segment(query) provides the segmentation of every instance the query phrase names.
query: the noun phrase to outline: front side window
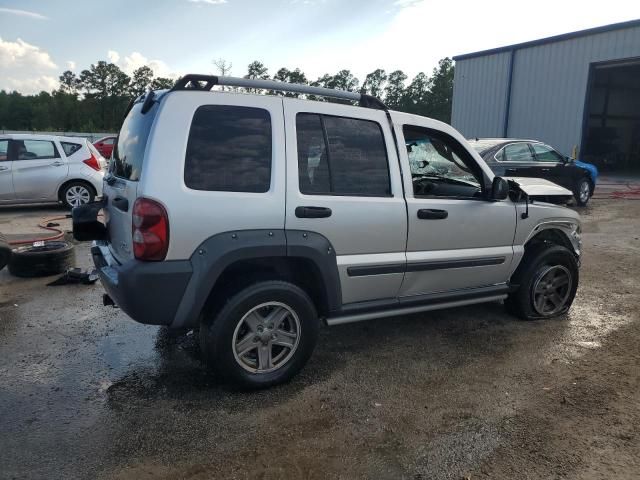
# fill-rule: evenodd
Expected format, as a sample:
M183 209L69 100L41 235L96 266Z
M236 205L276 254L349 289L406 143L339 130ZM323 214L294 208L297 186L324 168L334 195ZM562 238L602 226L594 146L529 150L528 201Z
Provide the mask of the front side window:
M0 161L4 161L8 160L8 149L9 141L7 140L0 140Z
M516 144L512 144L505 146L501 152L501 157L496 157L499 161L516 162L530 162L535 161L528 144L524 143L518 143Z
M14 140L15 144L16 160L28 160L47 159L58 158L59 156L56 148L53 142L41 140Z
M268 111L260 108L216 105L206 105L198 108L194 115L189 135L185 160L184 177L185 184L188 188L207 191L266 192L271 188L272 136L271 118Z
M404 125L403 131L412 178L414 196L429 196L461 198L476 197L481 195L481 185L476 174L472 170L472 160L470 156L459 143L443 134L418 127Z
M301 193L353 196L391 196L389 171L386 148L382 131L379 124L373 121L307 113L299 113L296 118L299 183Z
M560 162L563 160L562 156L550 147L542 144L532 144L536 160L542 162Z

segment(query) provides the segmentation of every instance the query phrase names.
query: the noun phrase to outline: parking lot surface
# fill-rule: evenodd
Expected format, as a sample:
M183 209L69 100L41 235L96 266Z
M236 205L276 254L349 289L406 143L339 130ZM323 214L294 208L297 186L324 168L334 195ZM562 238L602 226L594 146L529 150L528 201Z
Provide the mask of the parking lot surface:
M25 280L10 277L5 268L0 275L0 478L75 478L160 479L251 478L269 479L374 478L378 479L545 478L638 478L640 460L640 201L602 198L582 210L585 252L577 298L568 316L551 321L525 322L512 318L496 303L322 329L316 352L300 376L284 386L254 393L240 393L220 384L203 366L193 334L173 338L165 329L137 324L117 309L101 306L101 285L46 287L51 278ZM0 231L37 234L36 222L65 212L56 207L0 209ZM90 266L88 244L80 244L76 252L78 266Z

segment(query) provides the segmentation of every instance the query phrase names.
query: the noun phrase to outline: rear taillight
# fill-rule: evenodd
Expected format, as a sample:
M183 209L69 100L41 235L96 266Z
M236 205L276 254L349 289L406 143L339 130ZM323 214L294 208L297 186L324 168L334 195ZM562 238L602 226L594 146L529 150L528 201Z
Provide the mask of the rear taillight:
M101 169L100 163L93 153L91 153L91 157L89 159L83 160L83 164L84 163L91 168L97 171L100 171Z
M162 261L166 256L169 243L169 226L168 217L165 209L159 202L145 198L138 198L135 202L133 207L132 224L132 235L134 255L136 259L146 261Z

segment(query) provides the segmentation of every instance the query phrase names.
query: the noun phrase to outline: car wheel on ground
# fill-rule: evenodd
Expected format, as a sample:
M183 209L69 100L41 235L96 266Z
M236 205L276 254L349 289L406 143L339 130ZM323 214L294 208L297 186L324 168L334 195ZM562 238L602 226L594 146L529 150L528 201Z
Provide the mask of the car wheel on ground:
M67 183L62 189L60 197L63 204L68 208L72 208L92 202L95 198L95 193L92 187L85 183L78 181Z
M580 180L577 185L574 194L576 202L578 206L586 206L590 198L592 189L591 185L591 181L585 177Z
M0 271L8 263L11 256L11 249L3 234L0 233Z
M244 388L262 388L286 382L304 366L314 349L318 337L319 322L315 307L308 295L296 285L280 281L264 281L245 288L229 299L213 318L205 318L200 327L200 345L206 360L221 377Z
M575 256L565 247L542 242L536 245L531 246L512 278L511 284L518 285L517 291L511 293L505 302L508 311L513 314L523 319L528 320L549 318L561 315L567 312L573 302L577 289L579 277L579 268Z
M41 244L21 246L14 249L8 264L9 272L13 275L19 277L34 277L54 275L64 272L73 266L74 260L74 245L66 241L46 241Z

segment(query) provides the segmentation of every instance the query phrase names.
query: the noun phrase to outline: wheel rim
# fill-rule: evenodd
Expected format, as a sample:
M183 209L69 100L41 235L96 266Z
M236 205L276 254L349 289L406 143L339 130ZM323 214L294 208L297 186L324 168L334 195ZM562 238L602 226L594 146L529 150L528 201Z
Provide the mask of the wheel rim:
M233 336L232 345L235 360L242 368L252 373L268 373L281 368L289 362L298 347L301 331L299 318L292 308L282 302L266 302L255 307L245 314L236 326Z
M85 187L80 185L75 185L67 189L65 196L66 202L70 205L74 207L82 205L88 203L90 199L90 194L89 190Z
M580 200L580 201L584 203L584 202L588 201L590 192L589 182L583 181L580 186L579 194Z
M536 312L543 316L551 316L557 314L566 308L566 304L570 294L572 285L572 278L568 269L562 265L555 265L544 268L536 278L533 287L533 306Z

